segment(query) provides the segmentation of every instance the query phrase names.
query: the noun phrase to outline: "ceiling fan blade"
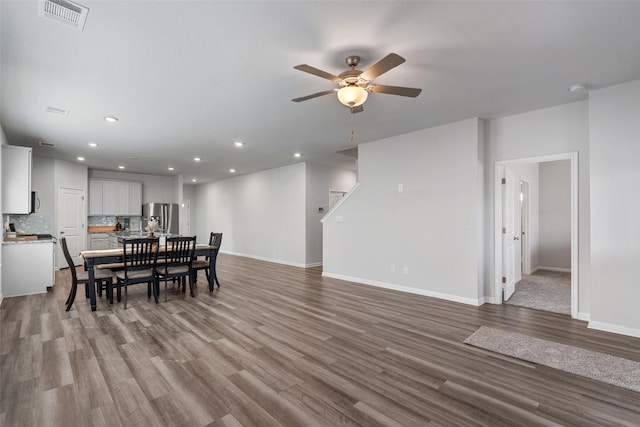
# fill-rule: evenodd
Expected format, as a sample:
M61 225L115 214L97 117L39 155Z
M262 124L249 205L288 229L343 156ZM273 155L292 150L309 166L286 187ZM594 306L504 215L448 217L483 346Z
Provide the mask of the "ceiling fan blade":
M355 106L350 108L352 114L353 113L358 113L363 111L363 105L358 105L360 106Z
M375 64L370 67L362 73L360 77L370 81L397 66L405 62L405 59L395 53L391 53L385 57Z
M367 88L372 92L381 93L411 97L417 97L421 93L422 89L414 88L403 87L383 85L371 85Z
M306 64L303 64L292 67L295 69L329 80L334 82L338 82L341 80L339 77Z
M300 102L329 94L334 93L338 90L336 89L330 89L332 90L328 90L301 97L293 99L291 100L294 102Z

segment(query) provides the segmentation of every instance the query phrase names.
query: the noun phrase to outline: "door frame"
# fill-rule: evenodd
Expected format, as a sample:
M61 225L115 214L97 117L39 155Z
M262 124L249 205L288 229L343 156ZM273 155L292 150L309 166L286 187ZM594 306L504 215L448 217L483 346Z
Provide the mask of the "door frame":
M527 180L520 178L521 192L523 196L521 207L521 243L522 249L521 253L522 269L522 274L531 274L531 256L529 244L530 244L529 239L530 228L529 224L530 218L530 184Z
M82 250L86 249L88 236L87 235L87 211L88 207L87 204L86 189L59 185L56 192L55 205L56 216L55 233L56 238L60 238L60 223L61 219L60 210L60 190L71 190L81 192L81 196L83 201L83 206L81 218L83 222L81 227L82 231L78 241L83 242L81 246ZM54 259L55 269L65 268L67 264L61 249L59 246L58 248L54 249L55 257ZM72 258L76 258L73 255Z
M500 161L495 161L494 178L494 293L496 303L503 304L502 289L502 214L501 179L504 175L504 168L511 165L539 163L560 160L570 160L571 168L571 290L571 318L578 318L579 251L578 244L578 208L579 204L578 185L578 152L564 153Z

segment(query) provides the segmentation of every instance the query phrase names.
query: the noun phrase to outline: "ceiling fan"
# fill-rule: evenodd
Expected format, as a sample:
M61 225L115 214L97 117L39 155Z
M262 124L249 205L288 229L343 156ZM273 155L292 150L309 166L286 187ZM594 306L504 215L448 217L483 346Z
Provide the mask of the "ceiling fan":
M346 58L346 62L350 69L341 73L337 76L305 64L294 66L295 69L315 75L338 84L339 88L332 89L293 99L292 102L299 102L333 93L337 93L340 102L350 108L352 114L363 111L363 104L366 100L369 92L381 93L411 97L416 97L421 93L421 89L405 87L371 84L374 79L406 61L396 53L391 53L364 71L356 69L360 61L360 56L350 56Z

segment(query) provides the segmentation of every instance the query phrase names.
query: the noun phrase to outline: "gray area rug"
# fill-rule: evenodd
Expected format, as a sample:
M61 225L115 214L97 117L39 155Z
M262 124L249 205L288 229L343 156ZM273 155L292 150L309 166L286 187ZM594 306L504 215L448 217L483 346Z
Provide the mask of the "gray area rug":
M466 339L463 343L495 352L560 370L634 391L640 392L640 363L630 360L606 354L536 338L520 334L482 326Z
M571 311L571 274L568 273L540 270L531 275L522 275L522 280L515 285L515 292L506 303L507 304L535 309L557 313L570 315Z

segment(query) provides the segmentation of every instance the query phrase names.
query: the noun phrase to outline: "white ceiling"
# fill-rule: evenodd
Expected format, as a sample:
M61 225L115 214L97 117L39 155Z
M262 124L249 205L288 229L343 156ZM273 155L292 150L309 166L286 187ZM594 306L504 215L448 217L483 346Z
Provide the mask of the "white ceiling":
M195 177L200 183L228 177L230 167L242 174L304 161L351 167L351 157L334 153L361 143L472 117L493 118L575 101L588 95L568 93L568 85L581 82L597 88L640 78L640 2L505 2L216 1L77 1L90 9L83 33L38 16L38 1L1 1L1 124L11 145L34 146L37 154L76 162L76 156L85 156L88 167L115 171L123 163L127 172L161 175L184 174L186 183ZM290 99L333 88L332 82L292 69L294 65L306 63L336 75L345 70L344 57L355 54L363 57L359 68L363 70L392 51L404 57L407 62L376 79L375 83L423 88L422 94L416 99L371 93L362 113L352 114L332 95L294 104ZM54 116L43 111L48 106L69 110L68 117ZM56 144L56 148L38 148L40 140ZM111 114L120 120L110 125L102 119ZM245 141L245 149L235 149L233 141ZM300 161L292 156L297 150L304 154ZM98 142L99 148L89 148L88 142ZM203 159L195 164L194 155Z

